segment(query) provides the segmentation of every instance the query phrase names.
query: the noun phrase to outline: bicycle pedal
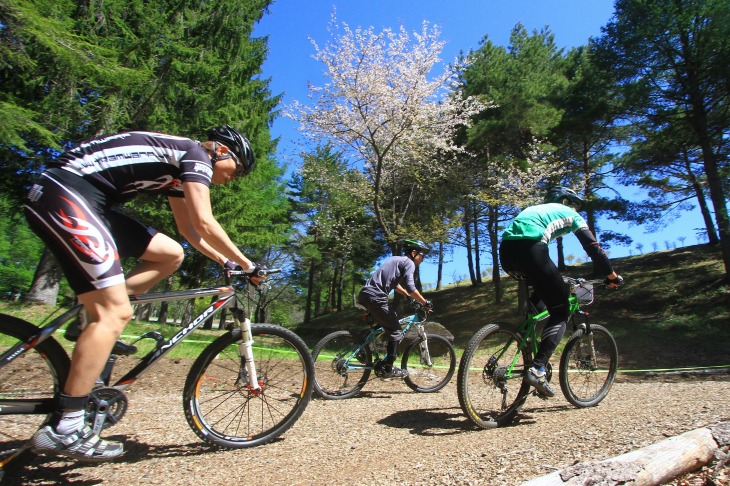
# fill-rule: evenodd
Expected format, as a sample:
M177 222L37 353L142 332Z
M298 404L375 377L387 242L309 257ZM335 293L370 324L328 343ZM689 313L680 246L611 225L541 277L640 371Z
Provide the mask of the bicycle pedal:
M533 390L532 394L538 398L544 401L548 401L550 397L541 393L536 390Z

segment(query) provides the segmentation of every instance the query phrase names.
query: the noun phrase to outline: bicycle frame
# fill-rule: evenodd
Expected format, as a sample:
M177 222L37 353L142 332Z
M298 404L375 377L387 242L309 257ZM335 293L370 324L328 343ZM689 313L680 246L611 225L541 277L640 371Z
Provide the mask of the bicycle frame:
M505 378L508 379L518 378L522 379L522 373L518 376L513 376L513 370L520 355L527 345L531 345L531 349L533 356L538 352L538 348L539 342L537 338L536 329L537 323L549 317L549 312L545 310L540 311L531 303L530 308L527 312L526 318L518 328L518 331L522 337L518 345L519 353L516 353L505 373ZM569 295L569 320L572 320L576 312L579 312L580 307L580 303L578 299L574 294ZM510 338L497 356L499 360L510 346L514 340ZM528 285L525 281L521 280L518 285Z
M422 324L428 319L425 315L422 319L418 312L399 320L400 326L404 326L402 331L404 334L415 325L419 336L423 339L421 345L422 359L427 360L423 363L431 367L433 365L426 342L426 333ZM377 327L370 332L363 343L358 345L350 354L345 362L346 369L350 370L357 369L368 369L373 370L375 366L369 366L351 362L360 352L364 347L369 345L375 341L378 336L384 333L384 327ZM375 362L380 358L376 350L375 350Z
M159 341L156 347L141 359L139 363L118 380L112 387L122 391L135 382L150 367L173 349L203 323L214 316L224 308L230 306L235 321L242 331L242 343L239 348L248 373L249 386L254 390L260 390L253 359L252 347L253 343L250 320L245 316L245 311L237 306L236 290L231 284L223 287L213 287L169 292L134 295L129 296L131 304L143 304L161 302L170 302L202 297L219 297L187 325L166 341ZM83 306L78 304L40 329L39 333L28 340L15 346L0 356L0 368L45 340L64 324L79 314ZM42 413L51 413L53 409L53 399L27 401L26 403L9 405L0 403L0 415ZM107 368L100 379L107 385L111 370ZM228 275L247 275L242 271L230 271ZM274 270L269 270L268 273L274 273Z

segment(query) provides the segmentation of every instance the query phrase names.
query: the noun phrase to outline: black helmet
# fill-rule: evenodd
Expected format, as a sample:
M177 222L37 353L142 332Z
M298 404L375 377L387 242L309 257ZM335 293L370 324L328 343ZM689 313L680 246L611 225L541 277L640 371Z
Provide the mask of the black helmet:
M428 247L421 240L415 239L405 239L403 242L403 247L406 254L409 254L412 250L416 250L425 254L430 251Z
M568 200L580 209L584 205L584 201L574 190L560 186L556 186L549 189L546 194L544 199L545 203L563 203L564 198Z
M251 172L255 164L254 154L248 139L239 132L228 125L220 127L214 128L207 131L207 136L209 140L225 145L234 157L237 165L236 176L246 175ZM214 158L213 162L219 159Z

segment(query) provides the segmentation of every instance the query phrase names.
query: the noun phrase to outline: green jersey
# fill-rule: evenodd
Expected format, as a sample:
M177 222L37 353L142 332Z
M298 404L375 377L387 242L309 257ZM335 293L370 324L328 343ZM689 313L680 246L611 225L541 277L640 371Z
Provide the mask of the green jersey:
M547 244L559 237L575 232L582 228L589 228L584 220L574 209L559 203L549 203L529 207L520 212L503 234L502 240L538 240Z

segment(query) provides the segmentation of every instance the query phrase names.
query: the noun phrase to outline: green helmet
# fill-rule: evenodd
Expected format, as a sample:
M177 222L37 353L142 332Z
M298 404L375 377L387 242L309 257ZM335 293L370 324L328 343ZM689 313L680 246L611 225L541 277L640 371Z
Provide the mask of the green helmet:
M403 249L406 254L410 253L412 250L416 250L425 254L430 251L428 247L421 240L415 239L405 239L403 242Z
M556 186L549 189L546 194L544 200L545 203L562 203L566 199L576 206L580 209L584 205L584 201L574 190L561 186Z

